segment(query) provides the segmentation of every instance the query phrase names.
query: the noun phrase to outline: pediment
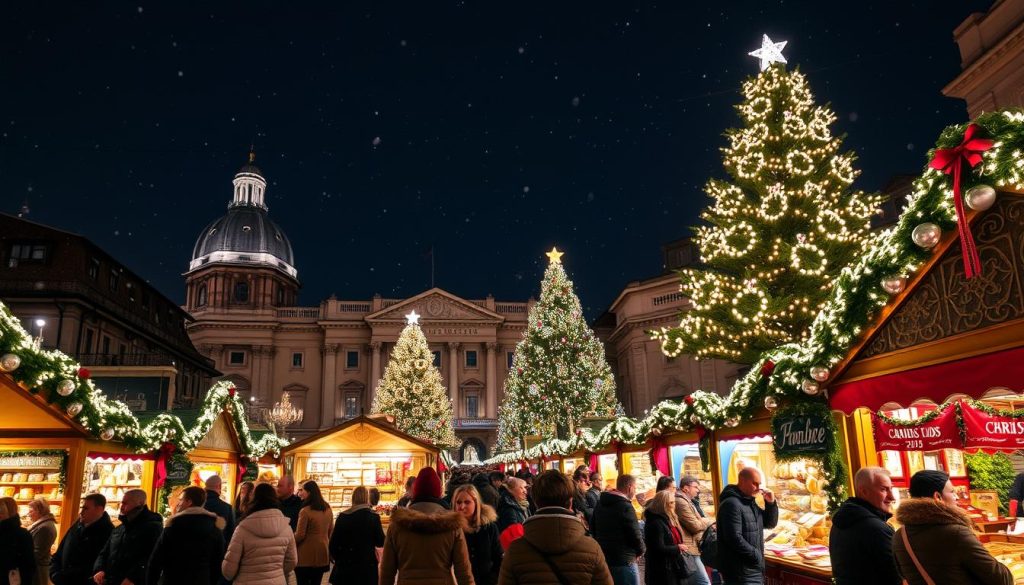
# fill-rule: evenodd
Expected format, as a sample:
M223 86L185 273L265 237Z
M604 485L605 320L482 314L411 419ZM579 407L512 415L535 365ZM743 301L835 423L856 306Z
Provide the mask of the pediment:
M438 288L434 288L411 298L400 302L367 316L365 320L371 323L390 322L405 322L407 314L414 310L420 316L420 323L469 322L496 324L504 321L504 317L483 307Z
M226 410L222 410L209 430L197 446L197 448L233 452L241 452L240 443L237 432Z

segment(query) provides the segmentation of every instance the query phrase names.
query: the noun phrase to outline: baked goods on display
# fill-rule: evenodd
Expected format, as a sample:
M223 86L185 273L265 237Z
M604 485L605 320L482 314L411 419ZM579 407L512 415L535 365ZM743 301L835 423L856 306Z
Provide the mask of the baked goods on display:
M827 497L823 490L826 484L817 465L812 462L797 460L777 463L772 474L770 487L774 492L779 503L779 522L775 529L765 531L765 549L767 554L794 562L825 569L830 568L830 558L828 554L829 536L831 521L827 514Z

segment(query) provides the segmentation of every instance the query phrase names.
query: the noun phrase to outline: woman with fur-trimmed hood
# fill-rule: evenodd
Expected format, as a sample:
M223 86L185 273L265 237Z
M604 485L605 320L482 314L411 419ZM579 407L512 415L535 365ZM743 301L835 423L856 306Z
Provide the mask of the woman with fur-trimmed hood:
M412 489L412 504L407 508L395 508L392 513L390 525L386 535L379 576L379 585L470 585L474 583L464 532L468 524L464 516L456 512L449 511L440 498L442 493L440 479L434 469L428 467L420 470Z
M946 585L1013 585L1013 578L1009 568L996 560L979 541L973 529L973 523L964 511L957 506L955 492L948 475L940 471L923 470L911 477L910 492L912 499L902 502L896 512L896 519L903 525L893 537L893 550L900 573L909 585L924 585L930 582Z
M495 585L497 581L503 556L503 549L500 543L497 525L497 514L493 507L483 502L480 492L474 485L462 485L455 489L452 497L455 510L467 519L468 526L465 530L465 537L474 579L477 585Z

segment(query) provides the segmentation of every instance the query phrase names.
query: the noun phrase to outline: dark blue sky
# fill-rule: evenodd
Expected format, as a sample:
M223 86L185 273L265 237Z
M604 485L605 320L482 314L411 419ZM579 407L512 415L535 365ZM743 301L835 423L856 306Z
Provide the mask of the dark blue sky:
M789 42L785 56L807 74L818 101L831 103L863 173L858 187L878 190L893 173L919 172L942 127L966 119L965 104L939 92L959 72L959 55L951 31L972 12L987 9L991 1L881 2L586 2L333 2L318 4L219 1L199 3L23 2L6 5L0 33L0 208L13 213L27 197L32 219L86 235L178 302L184 297L183 277L196 235L223 211L231 195L231 179L255 135L258 162L268 178L271 216L292 238L306 305L332 294L348 299L416 294L430 285L428 248L435 249L437 284L462 297L519 300L538 294L547 249L556 243L590 317L607 307L626 282L656 275L661 271L660 244L684 236L707 201L700 187L710 176L724 176L719 153L724 129L739 123L734 111L742 79L757 72L757 61L745 54L759 46L761 33Z

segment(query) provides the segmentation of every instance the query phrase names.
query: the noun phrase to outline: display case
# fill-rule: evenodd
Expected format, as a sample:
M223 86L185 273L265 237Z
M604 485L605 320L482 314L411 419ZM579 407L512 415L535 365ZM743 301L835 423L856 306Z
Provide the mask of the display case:
M116 524L122 498L125 492L134 489L144 489L151 498L153 460L137 458L126 455L98 455L91 452L86 458L82 494L99 493L107 499L106 510Z
M314 454L305 459L305 467L299 474L301 481L312 480L317 482L325 499L333 509L342 509L350 507L352 494L355 488L360 486L375 487L381 492L381 505L395 504L404 491L404 483L411 472L413 464L412 453L336 453L332 454Z
M10 497L15 499L22 525L27 528L31 523L29 516L29 503L38 498L44 498L48 503L59 529L63 515L64 499L64 485L61 480L61 470L66 464L67 453L55 454L51 451L41 452L0 452L0 497Z
M599 466L599 470L605 485L602 487L602 491L615 489L617 479L619 474L618 467L618 456L614 453L602 454L598 456Z
M221 495L221 500L228 502L233 502L235 491L236 466L228 463L208 461L193 461L193 467L190 479L190 485L204 487L207 479L214 475L218 475L222 480Z

